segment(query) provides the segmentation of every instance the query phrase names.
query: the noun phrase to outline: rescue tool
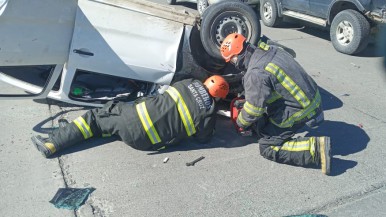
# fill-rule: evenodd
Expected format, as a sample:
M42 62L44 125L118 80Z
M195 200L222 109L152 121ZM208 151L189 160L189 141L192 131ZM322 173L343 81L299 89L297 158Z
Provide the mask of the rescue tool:
M251 129L247 129L247 130L241 128L237 125L237 121L238 115L242 108L246 100L244 98L240 97L236 97L231 101L230 106L231 120L237 132L238 133L242 136L252 136L252 131Z

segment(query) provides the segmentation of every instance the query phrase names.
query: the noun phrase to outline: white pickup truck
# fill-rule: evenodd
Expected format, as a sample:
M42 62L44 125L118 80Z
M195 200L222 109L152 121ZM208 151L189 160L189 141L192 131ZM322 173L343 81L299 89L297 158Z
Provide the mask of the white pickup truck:
M155 94L161 88L183 78L192 77L203 79L211 74L223 74L227 64L220 58L218 48L223 38L232 31L244 34L250 42L256 43L260 35L260 26L253 10L248 6L240 2L227 2L221 6L212 8L211 16L202 20L198 15L182 9L177 10L171 6L140 0L0 0L0 99L33 98L49 98L78 105L99 106L110 100L132 101L141 96ZM26 92L11 95L5 87L9 84L21 88Z

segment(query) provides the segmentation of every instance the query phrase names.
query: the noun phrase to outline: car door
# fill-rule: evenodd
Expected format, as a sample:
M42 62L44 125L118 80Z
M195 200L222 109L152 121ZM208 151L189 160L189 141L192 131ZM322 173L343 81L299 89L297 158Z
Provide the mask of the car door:
M326 19L328 15L328 9L332 2L332 0L309 0L310 2L310 10L309 14L313 16L321 18Z
M45 98L54 86L61 73L64 64L67 60L73 29L76 7L76 0L41 0L37 1L23 0L0 0L0 98Z
M176 70L177 56L178 51L184 30L184 24L156 16L158 15L148 13L145 7L140 7L132 1L121 1L111 0L97 1L79 0L76 15L75 26L70 49L69 59L63 82L67 86L63 86L65 92L71 91L70 84L79 73L86 72L108 75L161 84L170 84Z
M297 12L306 13L309 11L309 0L281 0L282 6L284 10L289 10Z

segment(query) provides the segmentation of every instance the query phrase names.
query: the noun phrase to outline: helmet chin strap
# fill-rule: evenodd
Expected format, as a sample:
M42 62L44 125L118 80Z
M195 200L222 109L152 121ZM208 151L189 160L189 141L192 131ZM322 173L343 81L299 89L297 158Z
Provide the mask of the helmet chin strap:
M236 68L237 69L241 71L245 71L247 69L247 65L249 64L250 57L251 57L256 47L253 45L248 43L246 46L246 49L245 49L238 55L236 63L234 64Z

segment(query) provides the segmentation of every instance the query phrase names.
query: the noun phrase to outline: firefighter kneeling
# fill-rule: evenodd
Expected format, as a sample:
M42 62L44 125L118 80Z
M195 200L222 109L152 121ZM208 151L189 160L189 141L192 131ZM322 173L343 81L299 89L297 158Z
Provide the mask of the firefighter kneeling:
M77 118L72 122L60 127L52 132L47 139L40 136L33 136L32 141L40 152L46 157L48 157L62 149L79 143L89 138L116 135L120 137L122 141L134 148L140 150L156 150L166 145L171 145L175 144L182 139L192 136L196 137L201 143L208 142L214 133L216 117L216 101L221 98L225 98L229 91L229 86L223 77L215 75L210 77L203 83L198 80L192 79L188 79L174 83L164 93L154 97L145 97L141 98L131 105L123 102L109 102L102 108L96 108L89 111Z
M319 165L324 174L330 174L331 150L329 137L292 138L299 129L306 125L315 128L324 120L320 94L316 83L294 59L290 54L280 47L272 45L268 45L260 40L257 47L246 42L246 38L242 34L232 33L226 37L221 46L220 51L225 61L231 63L241 71L246 71L243 81L245 93L245 102L236 119L237 126L243 129L255 128L259 138L260 154L267 159L277 162L300 166Z

